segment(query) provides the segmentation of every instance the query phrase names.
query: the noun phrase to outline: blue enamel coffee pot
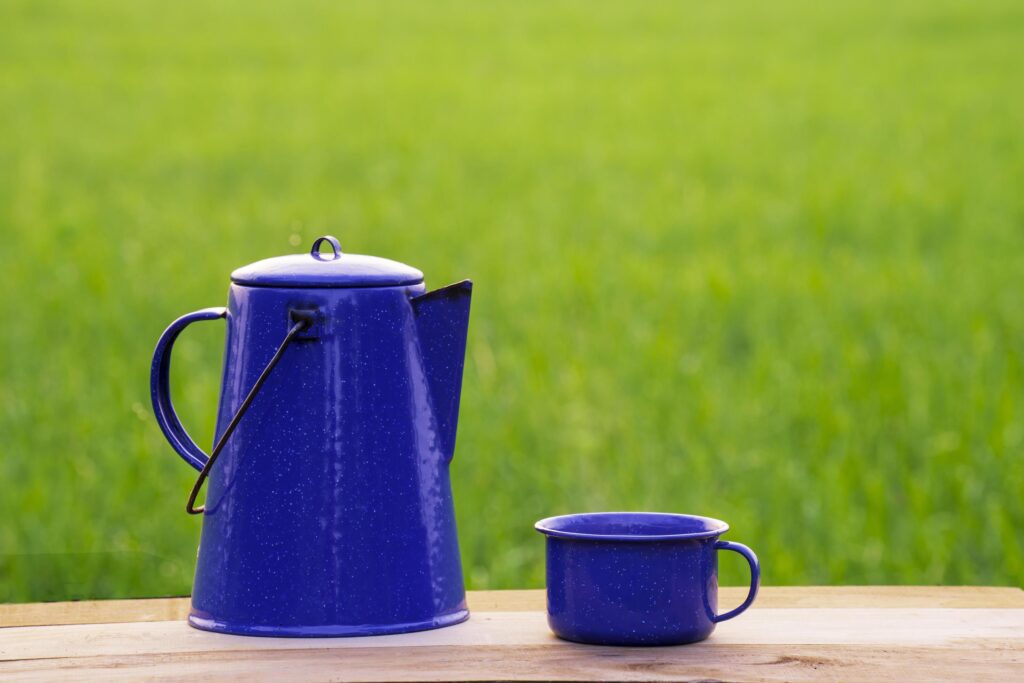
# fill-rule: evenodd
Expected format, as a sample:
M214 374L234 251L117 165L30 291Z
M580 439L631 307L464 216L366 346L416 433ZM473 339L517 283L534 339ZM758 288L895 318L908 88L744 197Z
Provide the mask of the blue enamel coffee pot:
M343 253L336 238L318 238L310 253L266 259L232 272L227 308L208 308L178 318L161 336L152 359L151 392L157 422L177 453L200 473L187 510L204 515L189 622L197 628L240 634L276 636L339 636L396 633L448 626L468 619L449 475L454 449L472 285L469 280L427 293L421 271L388 259ZM171 349L181 330L195 321L226 319L226 347L215 445L209 456L187 435L170 402L169 377ZM195 505L196 493L209 475L205 505Z

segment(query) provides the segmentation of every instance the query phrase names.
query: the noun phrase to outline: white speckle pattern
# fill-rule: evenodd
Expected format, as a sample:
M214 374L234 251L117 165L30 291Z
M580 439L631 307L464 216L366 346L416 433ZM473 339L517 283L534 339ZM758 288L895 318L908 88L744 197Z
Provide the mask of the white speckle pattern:
M467 618L448 467L454 448L471 289L468 281L424 296L424 285L350 288L291 288L231 286L228 307L228 328L217 436L222 430L289 329L289 309L317 309L317 322L289 347L226 446L209 479L190 623L200 628L249 635L332 636L394 633L446 626Z
M547 535L547 581L549 624L555 634L567 640L606 645L666 645L696 642L709 637L716 625L718 577L716 541L728 527L724 523L700 517L654 513L593 513L580 515L568 515L539 522L537 528Z

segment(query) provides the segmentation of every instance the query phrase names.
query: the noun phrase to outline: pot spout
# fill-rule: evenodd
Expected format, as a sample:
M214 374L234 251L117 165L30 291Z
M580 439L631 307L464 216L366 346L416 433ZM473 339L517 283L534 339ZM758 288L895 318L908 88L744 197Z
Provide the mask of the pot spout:
M441 447L448 460L453 457L459 408L469 317L472 283L469 279L417 296L411 300L417 326L420 347L438 428Z

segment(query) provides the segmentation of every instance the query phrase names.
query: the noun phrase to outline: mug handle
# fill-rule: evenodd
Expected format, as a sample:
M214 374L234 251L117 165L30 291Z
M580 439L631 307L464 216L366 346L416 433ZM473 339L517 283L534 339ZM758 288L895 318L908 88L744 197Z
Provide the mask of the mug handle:
M748 595L740 606L732 610L714 617L713 622L718 623L736 617L750 607L757 595L760 584L760 565L756 554L749 548L743 544L727 541L716 541L715 546L716 551L721 549L734 551L743 556L748 562L751 573L751 580Z
M187 314L174 321L161 336L155 348L151 369L151 395L155 416L158 424L173 448L187 463L197 470L202 471L208 460L208 456L191 438L181 423L171 401L169 382L171 353L174 343L184 328L194 322L227 318L228 310L222 307L204 309Z

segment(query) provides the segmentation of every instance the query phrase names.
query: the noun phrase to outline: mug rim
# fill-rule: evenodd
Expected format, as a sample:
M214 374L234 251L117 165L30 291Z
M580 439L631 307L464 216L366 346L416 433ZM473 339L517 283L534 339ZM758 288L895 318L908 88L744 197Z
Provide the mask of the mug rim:
M671 540L690 540L716 538L729 530L729 524L719 519L704 516L678 513L658 512L607 511L603 512L575 513L548 517L535 522L534 529L548 537L598 541L652 542ZM698 520L715 528L699 531L645 535L618 533L587 533L553 528L552 525L562 521L579 519L585 517L616 517L616 516L672 518L678 520Z

